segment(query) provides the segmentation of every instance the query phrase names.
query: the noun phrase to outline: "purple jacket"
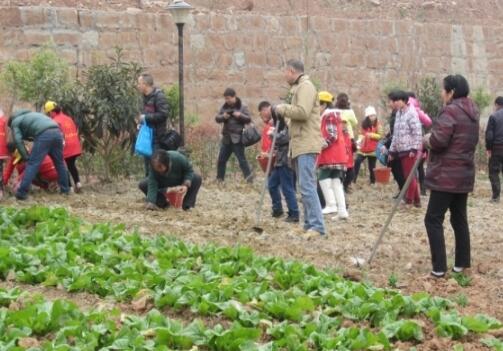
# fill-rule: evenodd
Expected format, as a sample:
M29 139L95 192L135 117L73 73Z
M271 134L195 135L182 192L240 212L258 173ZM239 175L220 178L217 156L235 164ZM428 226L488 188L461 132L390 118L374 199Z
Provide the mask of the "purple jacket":
M475 179L475 171L474 156L479 137L479 112L476 106L470 98L460 98L454 100L442 109L439 116L433 122L429 144L431 152L425 179L425 184L430 190L454 193L468 193L473 191Z

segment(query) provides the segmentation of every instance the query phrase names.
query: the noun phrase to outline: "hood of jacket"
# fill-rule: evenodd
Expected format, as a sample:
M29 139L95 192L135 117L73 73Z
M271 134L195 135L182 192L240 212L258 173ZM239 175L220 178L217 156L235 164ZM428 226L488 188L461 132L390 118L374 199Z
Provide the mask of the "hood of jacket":
M463 97L465 98L461 98L455 99L453 100L450 105L456 106L466 113L467 116L473 121L478 121L480 117L480 113L478 108L471 98L467 97Z

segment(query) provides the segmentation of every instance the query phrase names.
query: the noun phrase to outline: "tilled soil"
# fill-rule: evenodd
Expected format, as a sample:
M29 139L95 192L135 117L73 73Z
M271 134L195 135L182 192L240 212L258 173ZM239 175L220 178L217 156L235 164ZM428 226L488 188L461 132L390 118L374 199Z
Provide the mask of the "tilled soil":
M173 208L163 211L146 211L142 194L137 189L135 182L125 181L117 184L85 186L83 194L74 194L68 197L37 191L24 205L41 204L55 206L64 206L76 215L91 222L104 222L125 223L128 229L136 230L145 235L171 235L177 238L199 244L214 243L221 245L243 244L252 247L258 254L300 260L312 263L318 267L338 270L350 279L368 281L377 286L388 286L390 280L396 280L396 286L405 294L423 291L457 301L466 300L468 304L458 308L463 313L487 313L503 321L503 269L502 262L503 242L503 204L493 204L489 202L490 188L488 180L478 179L476 192L469 197L468 207L472 246L472 268L469 274L472 280L468 287L461 287L453 278L433 280L427 276L431 268L429 247L423 221L428 199L423 197L423 207L419 209L401 207L396 214L371 266L355 267L353 263L355 257L367 258L392 207L392 196L396 189L391 185L357 186L348 198L350 217L346 222L325 217L329 234L324 238L316 238L307 242L302 236L301 224L287 224L281 219L273 219L270 215L270 199L266 194L260 226L265 230L261 235L252 230L256 224L255 213L261 187L260 178L253 187L230 179L224 186L207 182L202 186L196 209L186 212ZM449 263L453 263L453 234L447 214L445 224ZM14 199L7 199L2 205L18 206ZM443 349L442 345L431 345L424 349ZM87 294L83 300L89 300L91 305L97 303Z

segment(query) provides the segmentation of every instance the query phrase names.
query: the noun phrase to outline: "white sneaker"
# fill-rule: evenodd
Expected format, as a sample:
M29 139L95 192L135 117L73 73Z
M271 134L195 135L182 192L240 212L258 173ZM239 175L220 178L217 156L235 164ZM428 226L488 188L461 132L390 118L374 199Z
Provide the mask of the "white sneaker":
M349 215L347 211L343 212L345 213L339 213L338 218L338 219L343 220L347 220L349 217Z
M335 206L327 206L322 210L322 214L326 215L327 214L332 214L337 213L337 207Z

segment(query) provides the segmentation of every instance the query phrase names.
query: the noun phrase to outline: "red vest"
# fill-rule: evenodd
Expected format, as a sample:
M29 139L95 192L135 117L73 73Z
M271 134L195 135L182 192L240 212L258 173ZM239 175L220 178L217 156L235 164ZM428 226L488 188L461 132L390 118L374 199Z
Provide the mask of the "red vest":
M0 159L8 158L9 155L7 147L7 119L4 115L0 115Z
M58 124L64 136L65 142L63 151L63 155L64 159L72 157L81 155L82 151L80 140L77 128L72 118L68 116L61 112L53 116L53 120Z
M379 140L373 140L370 136L364 137L360 150L361 150L361 152L366 154L375 152ZM366 129L362 129L361 134L365 135L365 133L379 133L380 126L379 125L379 121L376 125Z
M318 158L318 167L326 165L341 165L346 166L347 160L348 162L348 157L345 140L344 139L343 127L340 112L331 111L324 114L322 118L321 125L321 132L323 139L327 140L330 136L327 130L327 123L329 119L335 120L335 124L337 131L337 139L333 142L326 148L322 150Z
M347 151L348 157L346 165L347 168L350 169L354 167L354 158L352 145L351 140L349 133L350 132L345 131L344 133L344 137L346 149Z
M269 135L268 134L269 130L273 127L272 122L273 121L269 121L268 123L264 125L262 132L261 139L261 151L265 153L269 152L272 145L272 141Z
M55 167L50 157L46 156L42 162L39 169L38 174L42 179L48 182L54 182L58 180L58 175ZM26 162L21 162L15 165L13 163L13 159L12 156L4 169L3 175L3 180L4 184L8 183L12 174L15 168L17 170L18 176L16 183L19 184L22 179L24 175L24 171L26 167Z

